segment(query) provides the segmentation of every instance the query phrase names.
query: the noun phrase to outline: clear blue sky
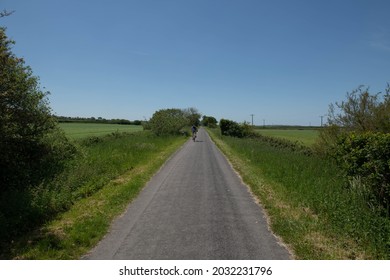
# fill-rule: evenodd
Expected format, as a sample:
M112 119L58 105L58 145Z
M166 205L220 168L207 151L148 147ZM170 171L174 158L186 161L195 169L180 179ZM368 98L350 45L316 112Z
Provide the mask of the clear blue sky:
M239 122L251 120L250 114L254 114L254 124L281 124L320 125L320 115L326 114L330 103L343 100L346 93L363 84L369 86L373 93L383 91L390 80L390 1L386 0L284 0L90 0L0 0L0 9L16 10L12 16L0 19L0 25L7 27L7 35L17 42L13 51L26 60L41 81L41 85L51 92L50 104L55 114L70 116L139 119L149 118L158 109L196 107L202 114L231 119Z

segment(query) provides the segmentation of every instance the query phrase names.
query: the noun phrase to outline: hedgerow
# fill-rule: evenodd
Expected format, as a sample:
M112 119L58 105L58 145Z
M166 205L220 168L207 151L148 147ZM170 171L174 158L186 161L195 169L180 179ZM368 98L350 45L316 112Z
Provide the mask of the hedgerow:
M346 175L355 188L355 191L364 195L369 206L373 208L381 207L385 210L387 214L390 214L390 134L377 132L355 133L341 134L334 152L334 157L336 161L344 171Z

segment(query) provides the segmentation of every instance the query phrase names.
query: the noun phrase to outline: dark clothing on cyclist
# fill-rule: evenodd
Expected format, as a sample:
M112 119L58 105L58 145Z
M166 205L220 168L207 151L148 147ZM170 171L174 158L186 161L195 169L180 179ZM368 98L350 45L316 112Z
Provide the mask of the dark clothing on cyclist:
M192 131L192 133L196 133L197 132L197 128L194 124L191 129Z

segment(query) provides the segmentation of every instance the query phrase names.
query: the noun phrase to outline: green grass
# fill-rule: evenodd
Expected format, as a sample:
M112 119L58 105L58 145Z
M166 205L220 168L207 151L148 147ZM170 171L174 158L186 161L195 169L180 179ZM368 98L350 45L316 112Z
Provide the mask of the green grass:
M297 141L307 146L312 146L315 142L318 137L319 133L319 130L309 129L304 129L300 130L296 129L256 129L255 131L265 136L268 136L282 138L291 141Z
M309 156L305 154L271 146L267 143L254 139L242 139L227 137L221 137L218 130L214 130L210 134L219 147L228 157L245 182L250 186L254 195L258 197L270 217L272 230L280 236L293 252L297 259L390 259L390 220L380 216L368 208L363 198L345 187L346 181L335 164L313 155Z
M59 125L65 132L68 137L73 139L77 139L94 136L103 136L115 132L135 132L144 130L142 126L132 125L108 124L83 123L60 123Z
M17 211L18 203L10 203L15 215L19 212L20 216L14 218L25 225L31 223L29 229L24 235L12 236L13 243L9 242L0 250L0 257L10 259L77 259L94 247L97 243L106 233L113 218L122 213L130 201L135 198L145 184L174 151L175 152L188 138L174 136L158 137L148 132L139 132L131 134L114 134L99 138L88 139L76 142L80 145L80 154L70 162L64 171L52 180L30 190L28 194L28 207L24 206L24 212Z

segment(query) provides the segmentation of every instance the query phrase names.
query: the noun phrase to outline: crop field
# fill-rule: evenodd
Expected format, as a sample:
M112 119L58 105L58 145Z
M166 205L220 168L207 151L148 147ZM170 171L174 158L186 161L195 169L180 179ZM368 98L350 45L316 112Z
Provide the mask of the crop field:
M288 129L256 129L256 132L261 134L265 136L277 137L292 141L296 141L300 142L304 145L309 146L313 145L318 137L319 133L319 130L312 129L308 130Z
M135 132L144 130L142 126L134 125L107 124L82 123L60 123L59 125L65 132L67 136L73 139L79 139L92 136L101 136L109 134L115 132Z

